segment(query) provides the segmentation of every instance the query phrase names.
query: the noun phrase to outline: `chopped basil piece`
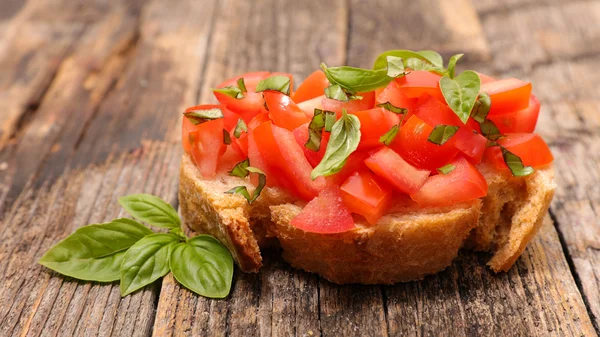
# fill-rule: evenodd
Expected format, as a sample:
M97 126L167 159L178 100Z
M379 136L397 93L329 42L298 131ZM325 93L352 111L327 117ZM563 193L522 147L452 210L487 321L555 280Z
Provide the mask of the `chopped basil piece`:
M390 145L397 135L399 131L399 125L393 125L385 134L380 137L379 142L384 144L384 145L388 146Z
M387 101L387 102L379 104L377 104L378 107L382 107L387 110L394 113L399 114L406 114L408 111L408 109L394 106L391 102Z
M451 125L436 125L428 137L428 141L435 144L440 146L444 144L458 131L459 127Z
M447 69L447 74L452 80L454 77L455 73L455 69L457 61L465 55L463 54L458 54L454 55L449 59Z
M248 92L247 91L247 89L245 85L244 78L242 77L240 77L237 81L238 88L240 89L242 93Z
M236 138L240 138L242 132L248 132L248 129L246 124L243 119L239 118L238 121L234 130L234 135Z
M231 136L230 136L229 132L225 129L223 129L223 143L226 145L230 145L232 142Z
M320 176L328 176L340 171L346 162L348 156L356 150L360 141L361 136L359 119L354 115L347 114L346 110L342 108L342 117L333 125L330 139L327 146L325 153L321 162L311 171L311 177L313 180Z
M230 176L234 176L243 178L249 175L249 171L247 168L249 167L250 163L249 159L245 159L245 160L240 162L236 164L232 170L229 173Z
M488 94L482 91L479 95L472 110L470 115L473 119L479 123L483 123L487 117L489 113L491 106L491 100Z
M464 124L466 123L469 117L474 105L480 89L480 79L478 73L468 70L463 72L454 78L453 79L447 76L443 76L440 80L439 84L443 95L448 105Z
M220 108L212 108L208 109L201 109L184 112L184 116L193 124L196 125L212 120L223 118L224 116Z
M282 76L278 75L279 76L272 76L260 81L256 88L256 92L262 92L268 90L278 91L286 95L290 95L290 78L286 76Z
M483 136L490 140L496 140L501 139L502 135L496 125L495 125L493 121L485 119L481 124L480 122L481 131Z
M325 89L325 96L330 99L338 100L339 101L346 102L350 101L348 96L339 85L335 84L337 85L332 85L326 88Z
M331 131L331 127L335 121L336 116L335 112L318 109L314 109L314 115L309 124L308 129L308 135L309 137L305 145L306 148L313 151L319 151L321 143L322 133L324 127L326 131Z
M259 175L258 180L258 186L254 190L251 196L246 186L237 186L225 192L227 194L240 194L245 197L249 204L251 204L259 197L261 192L266 184L266 176L264 172L259 169L249 166L244 169L250 172L255 173Z
M237 87L232 86L228 86L223 88L212 89L214 93L215 92L220 93L237 99L241 99L245 97L243 94L241 89Z
M526 176L531 174L535 171L531 166L525 166L522 161L521 158L511 152L504 147L500 146L504 160L514 177L515 176Z
M447 174L451 172L456 168L455 166L451 164L447 164L447 165L441 167L436 170L441 174Z
M404 64L402 58L390 55L386 57L387 63L387 76L393 78L395 78L405 74Z

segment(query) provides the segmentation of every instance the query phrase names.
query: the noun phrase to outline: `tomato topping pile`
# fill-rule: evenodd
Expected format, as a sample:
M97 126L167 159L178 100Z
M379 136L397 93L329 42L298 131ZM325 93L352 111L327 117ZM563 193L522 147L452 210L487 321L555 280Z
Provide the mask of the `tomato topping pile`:
M256 187L256 197L249 198L250 193L241 187L226 193L242 193L252 203L265 185L284 189L307 204L291 224L304 231L325 234L335 234L356 228L356 222L375 226L397 200L407 200L406 194L420 207L445 207L485 197L489 186L477 167L484 165L522 177L553 162L553 157L548 145L534 131L540 110L540 103L532 93L531 83L516 79L497 79L471 70L455 75L454 65L444 66L426 56L402 62L402 50L398 56L376 61L373 71L348 67L328 68L315 71L295 90L292 75L281 73L254 72L231 78L213 90L219 104L194 106L185 110L182 128L182 144L205 179L213 179L220 174L249 177ZM387 62L387 68L381 68L381 62Z

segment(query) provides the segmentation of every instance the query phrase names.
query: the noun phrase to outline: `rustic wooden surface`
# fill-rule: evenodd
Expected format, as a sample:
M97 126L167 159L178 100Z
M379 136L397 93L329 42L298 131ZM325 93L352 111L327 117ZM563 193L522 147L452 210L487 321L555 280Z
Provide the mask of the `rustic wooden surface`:
M600 322L600 142L600 2L581 0L477 0L360 1L356 0L167 1L153 0L81 1L59 0L2 0L0 10L0 336L109 336L205 336L394 336L407 335L596 336ZM209 88L224 78L246 71L266 69L292 72L300 81L323 61L333 65L346 63L368 67L379 52L395 48L440 50L446 57L459 51L468 53L462 66L483 69L495 76L517 76L534 81L534 92L544 104L538 128L556 154L557 194L540 233L509 272L495 275L485 268L486 254L462 254L448 270L422 281L392 286L336 286L316 276L289 268L276 254L266 256L266 264L259 274L236 273L232 294L226 300L208 300L179 287L170 277L122 300L116 284L90 284L64 278L35 264L45 250L79 226L123 215L115 200L122 194L144 192L160 195L175 204L179 158L179 113L183 107L212 100Z

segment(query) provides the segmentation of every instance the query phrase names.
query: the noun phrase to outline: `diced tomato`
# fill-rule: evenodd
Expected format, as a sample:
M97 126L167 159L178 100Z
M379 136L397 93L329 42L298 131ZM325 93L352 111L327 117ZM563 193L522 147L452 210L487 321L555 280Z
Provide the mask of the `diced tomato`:
M240 116L247 124L250 120L264 109L264 101L263 97L261 93L248 92L244 93L244 98L238 99L235 98L222 93L213 92L215 96L219 102L226 105L228 109L240 115Z
M307 232L326 234L331 234L345 232L354 228L355 224L350 212L344 204L341 197L339 187L334 186L330 186L319 193L319 195L308 203L297 216L292 219L291 224L297 228Z
M191 133L197 130L197 125L195 125L191 122L184 116L182 119L182 145L185 152L186 153L191 154L191 147L194 141L194 137L190 135L192 134Z
M297 104L300 109L303 110L306 116L311 119L313 118L315 109L323 109L322 104L322 100L326 97L323 95L316 97L302 102Z
M502 134L503 133L531 133L535 130L540 110L540 103L534 95L531 95L528 107L514 112L492 115L488 115L488 118L494 122Z
M373 108L375 103L375 91L359 93L357 95L362 97L362 99L350 100L347 102L338 101L333 99L323 98L321 102L323 109L336 112L339 118L340 115L341 117L342 109L346 109L348 113L359 111L367 110Z
M434 128L423 121L415 115L412 115L405 125L401 127L400 131L390 146L395 151L407 162L411 165L421 169L426 169L432 171L446 164L459 152L455 146L456 140L456 135L450 138L447 142L442 145L437 145L428 141L429 136Z
M534 133L515 133L511 134L506 134L504 138L498 140L498 144L502 146L520 158L525 166L542 167L551 163L554 158L548 146L540 136ZM500 148L496 146L487 148L484 154L484 161L490 163L499 169L509 169L504 160Z
M270 121L269 115L267 111L266 111L256 115L248 124L247 122L247 126L249 130L254 129L260 125L262 124Z
M351 113L358 117L360 124L361 138L357 149L366 149L381 146L379 140L381 136L387 132L394 126L398 125L399 121L398 115L389 111L388 111L381 107L377 107L369 110L355 112Z
M386 183L382 182L373 174L368 170L361 170L353 174L344 182L340 188L343 202L347 206L349 211L364 216L367 221L372 225L376 224L385 213L391 204L392 196L392 190Z
M325 187L325 182L324 178L320 177L313 181L310 176L312 167L304 155L302 148L298 144L292 132L274 125L270 122L265 122L253 130L254 141L259 151L263 163L271 175L275 175L281 186L292 192L293 194L306 200L309 200L316 196L321 189Z
M237 87L237 82L239 78L244 78L244 83L246 87L249 92L255 92L256 87L260 81L264 79L269 76L269 72L250 72L242 75L231 78L219 84L216 88L223 88L229 86L233 86Z
M225 105L221 104L220 108L223 113L224 117L224 125L225 129L229 130L233 130L237 124L238 120L242 117L236 113L228 109L227 109Z
M445 102L441 102L428 95L422 95L418 100L415 115L430 126L435 126L440 124L451 125L462 127L466 126Z
M303 151L305 156L313 168L317 166L323 158L330 136L330 132L323 132L322 135L319 151L313 151L305 147L305 145L309 138L308 127L309 123L300 126L293 131L294 136L298 145L300 145Z
M486 75L482 73L477 72L477 73L479 76L482 85L483 84L484 84L496 81L496 79L490 76Z
M239 138L235 138L233 135L234 129L232 129L230 133L232 136L232 147L239 153L244 157L248 157L249 153L249 132L254 129L261 124L270 121L268 114L268 112L262 112L257 115L247 124L248 132L242 132Z
M478 170L463 157L459 157L452 162L454 170L447 174L439 174L429 177L423 186L417 192L410 195L420 206L447 206L480 198L487 195L488 187L486 180Z
M299 103L310 100L316 97L324 95L324 90L329 86L329 82L324 73L320 70L315 71L306 78L294 93L292 96L293 102Z
M263 95L269 111L269 116L275 125L282 127L291 131L303 124L311 121L298 106L292 101L290 97L280 92L272 91L265 91Z
M437 74L427 71L411 71L407 75L397 78L396 81L399 84L400 92L410 98L417 98L426 93L444 103L445 100L440 90L439 83L441 76Z
M225 152L220 158L218 164L217 172L226 173L232 170L235 165L240 162L246 159L248 155L244 155L238 152L235 148L231 146L227 146Z
M527 108L529 104L530 97L532 86L530 82L526 82L515 78L510 78L487 83L486 83L481 86L480 92L485 92L490 96L491 102L490 115L506 113Z
M266 186L281 186L278 177L277 172L272 170L263 159L257 144L255 140L256 138L254 131L255 128L249 128L248 137L248 157L251 166L261 169L267 177ZM250 175L252 183L256 186L258 183L258 177L255 175ZM255 126L258 127L259 125Z
M397 107L402 108L408 109L410 111L414 111L417 105L418 97L412 98L407 97L402 91L398 82L392 80L378 96L376 100L376 104L380 104L388 102Z
M456 138L455 147L473 164L478 164L481 160L483 156L484 152L486 148L487 140L484 136L472 130L467 127L463 127L457 131L454 137Z
M347 159L345 164L340 171L330 176L326 177L327 184L339 186L351 175L359 170L368 169L364 162L371 154L371 151L376 152L374 149L370 151L356 151L351 154Z
M188 112L196 110L203 110L217 108L221 109L224 116L224 127L228 129L238 121L239 116L226 108L222 103L221 105L200 105L189 107L184 112ZM195 125L189 121L186 117L183 117L182 124L182 144L184 149L186 153L191 153L191 145L193 142L189 135L192 132L201 129L200 125Z
M409 164L398 154L389 148L385 147L370 156L365 160L365 164L378 176L390 183L393 187L401 192L408 193L413 193L419 190L429 175L430 170L421 170Z
M196 125L194 131L190 132L188 138L191 142L191 155L196 165L205 179L211 179L215 177L220 156L225 152L226 147L223 141L223 137L224 119L221 118Z

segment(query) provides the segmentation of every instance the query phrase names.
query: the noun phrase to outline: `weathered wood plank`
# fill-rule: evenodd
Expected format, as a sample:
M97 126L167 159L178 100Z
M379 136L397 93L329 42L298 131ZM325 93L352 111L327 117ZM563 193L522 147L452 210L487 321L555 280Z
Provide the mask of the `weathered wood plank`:
M355 66L370 67L378 54L384 51L392 49L411 49L416 50L433 49L439 52L446 58L457 53L465 53L465 59L482 61L489 59L490 53L487 41L476 13L469 0L431 0L409 1L370 1L367 6L362 0L352 0L350 10L350 30L348 64Z
M347 22L347 10L344 1L323 2L319 1L263 1L259 2L221 1L216 11L210 51L199 99L202 103L214 100L209 89L229 77L248 71L266 70L291 72L297 79L302 79L316 69L322 60L332 64L342 64L345 58ZM297 335L302 336L319 335L319 300L316 276L292 270L278 259L274 259L262 269L260 275L236 273L233 291L228 299L219 301L197 298L184 289L174 285L171 277L164 279L158 306L154 336L196 335L273 336ZM190 106L196 101L189 101Z

